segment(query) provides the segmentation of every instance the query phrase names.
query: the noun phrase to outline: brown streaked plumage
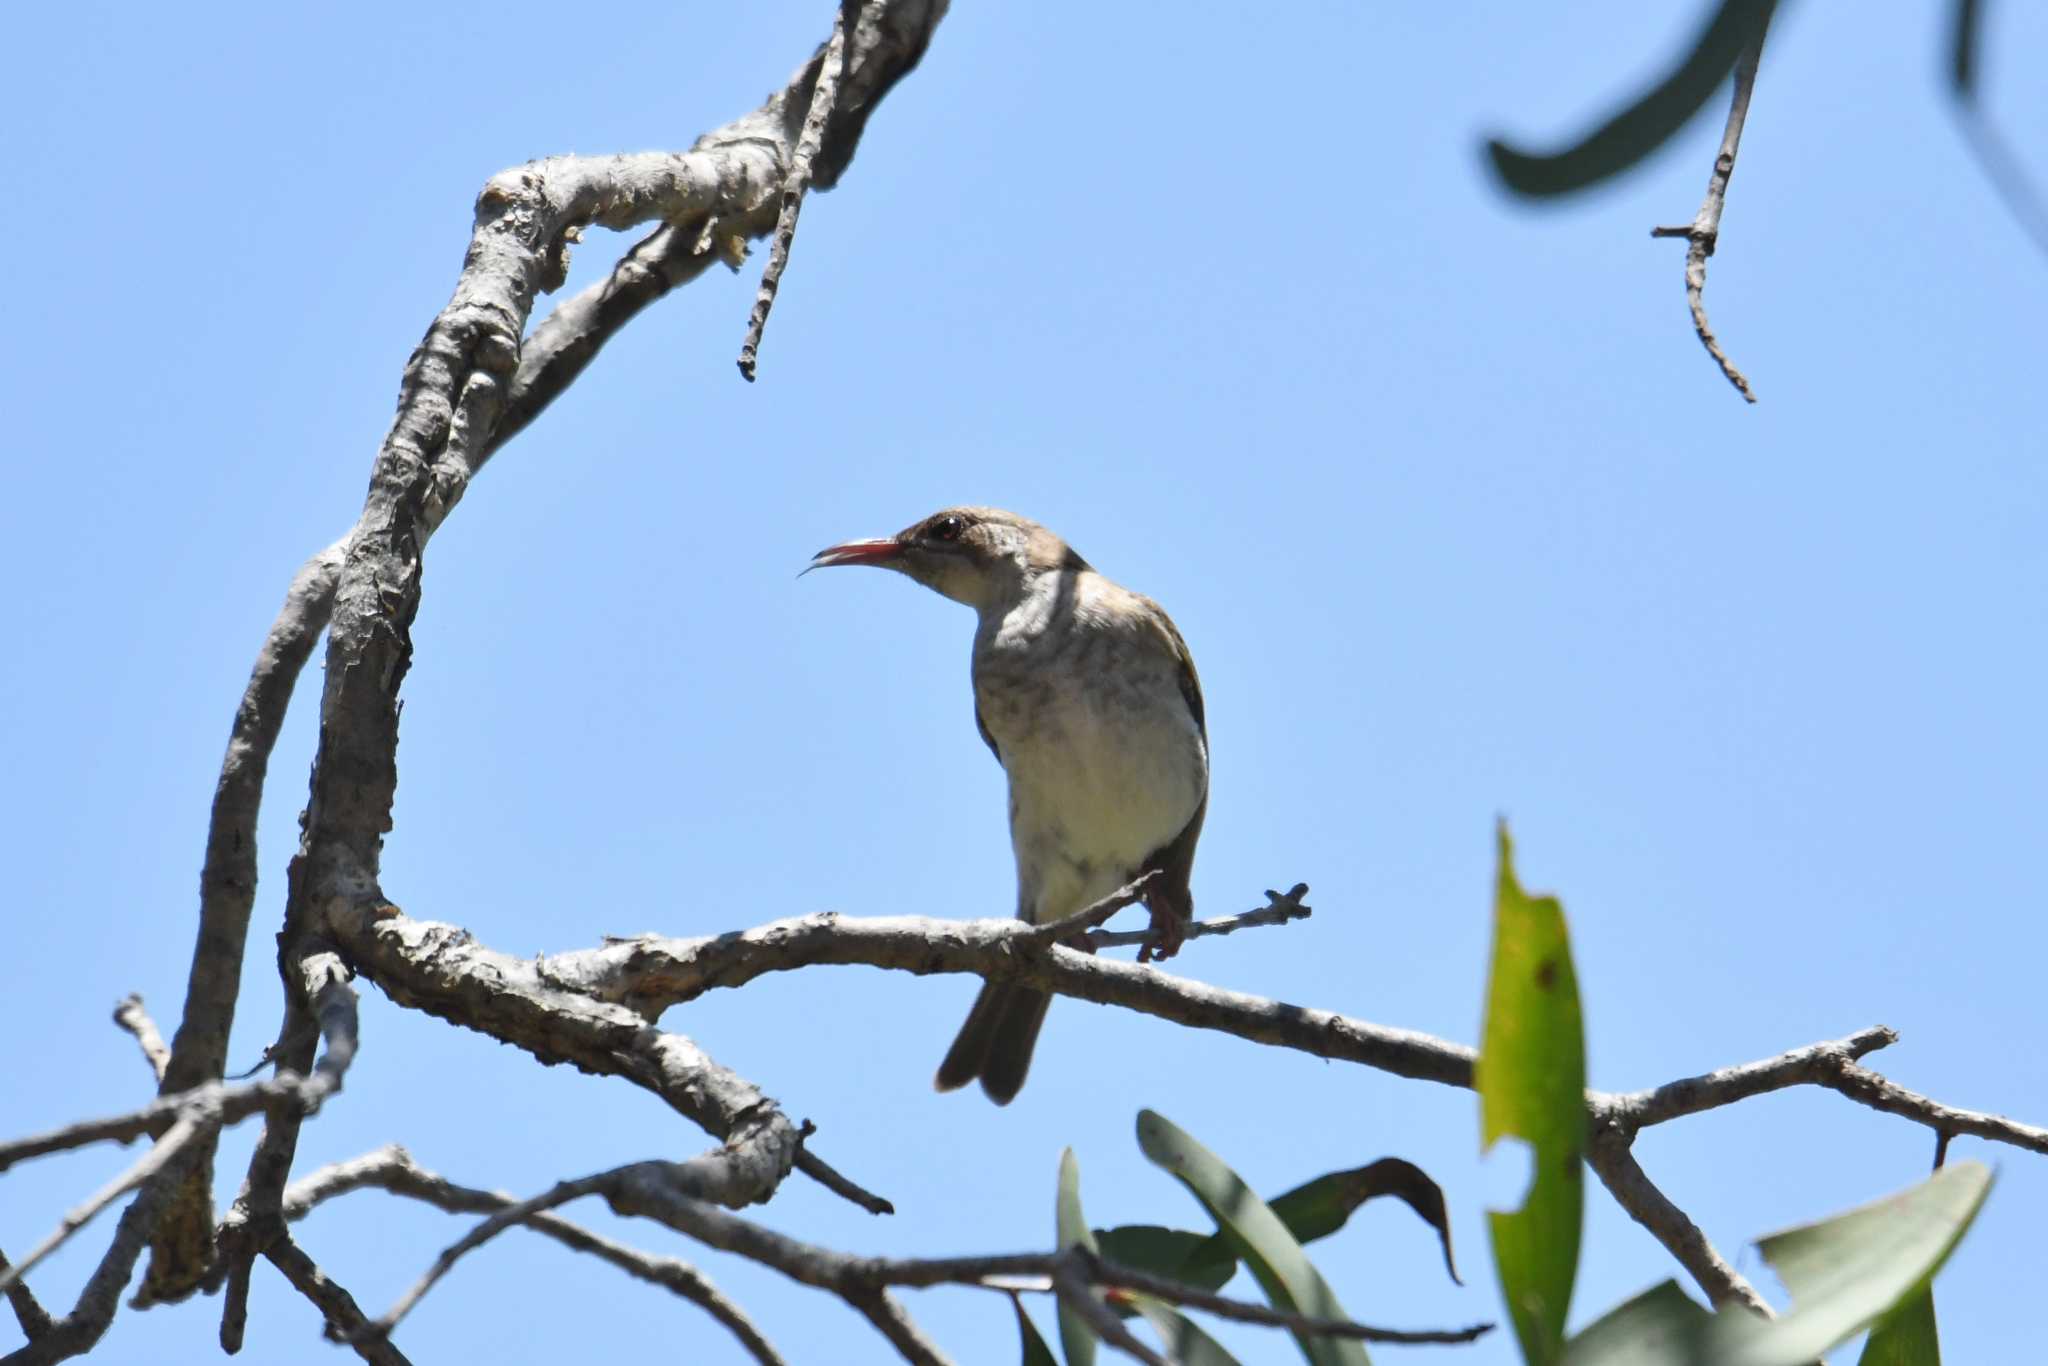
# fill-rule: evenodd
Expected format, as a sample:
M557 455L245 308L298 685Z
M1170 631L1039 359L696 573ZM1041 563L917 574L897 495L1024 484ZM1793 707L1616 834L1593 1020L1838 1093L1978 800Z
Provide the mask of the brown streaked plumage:
M952 507L931 515L892 537L843 543L819 553L810 567L860 563L893 569L977 611L973 669L976 727L1007 773L1020 917L1040 924L1074 913L1147 870L1162 872L1146 897L1156 927L1151 956L1170 956L1193 909L1189 878L1207 804L1208 756L1203 699L1191 655L1160 605L1103 577L1057 535L1024 517L988 507ZM936 1073L937 1088L948 1091L976 1079L999 1105L1013 1099L1023 1084L1050 997L1026 985L989 980Z

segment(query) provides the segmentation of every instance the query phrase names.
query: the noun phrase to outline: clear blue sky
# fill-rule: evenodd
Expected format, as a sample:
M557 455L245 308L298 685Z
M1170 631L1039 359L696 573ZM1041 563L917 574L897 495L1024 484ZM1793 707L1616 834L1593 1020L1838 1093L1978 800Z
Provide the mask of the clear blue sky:
M1745 408L1690 335L1677 246L1646 231L1693 215L1719 133L1719 109L1627 182L1537 213L1503 201L1476 149L1496 129L1555 144L1640 87L1689 36L1697 7L1221 6L961 5L877 117L842 188L810 204L752 388L732 368L756 274L706 279L650 312L482 478L428 552L384 885L399 904L525 955L645 930L694 935L809 911L1006 914L1013 902L1000 773L972 731L964 611L886 575L793 576L815 549L964 500L1014 507L1056 527L1107 573L1167 603L1201 662L1215 783L1194 889L1209 914L1305 879L1318 914L1304 926L1191 946L1176 969L1224 985L1471 1041L1479 1028L1495 815L1512 819L1529 885L1561 893L1573 925L1595 1086L1629 1089L1886 1022L1905 1035L1879 1065L1945 1101L2048 1121L2040 1031L2044 594L2041 339L2048 271L1966 158L1939 88L1942 5L1866 14L1793 6L1774 30L1707 295L1717 327L1764 401ZM632 16L509 3L485 12L376 3L338 8L36 6L17 17L1 110L12 133L4 572L16 605L0 675L11 887L0 1129L13 1134L138 1103L150 1088L108 1008L133 989L172 1027L190 954L206 808L235 698L292 570L352 522L406 355L453 285L477 188L534 155L676 147L759 101L827 30L830 5L660 7ZM1448 1285L1426 1232L1397 1209L1371 1208L1316 1256L1358 1317L1416 1327L1499 1317L1481 1214L1513 1181L1479 1162L1473 1097L1068 1001L1054 1008L1030 1087L1008 1111L928 1084L975 984L848 969L785 975L672 1012L666 1021L820 1126L817 1150L901 1210L873 1220L795 1178L760 1218L852 1251L1018 1250L1048 1243L1058 1152L1076 1147L1094 1220L1200 1223L1188 1196L1138 1156L1131 1117L1151 1105L1205 1139L1265 1191L1391 1153L1421 1162L1447 1187L1468 1288ZM400 1011L364 984L364 1047L344 1094L304 1133L301 1170L395 1140L451 1178L523 1193L624 1160L698 1152L707 1140L648 1098ZM1654 1131L1637 1149L1652 1176L1775 1293L1747 1240L1917 1180L1930 1136L1826 1094L1800 1091ZM691 1306L516 1233L461 1266L401 1330L416 1361L738 1356ZM2029 1356L2048 1161L1958 1141L2002 1177L1938 1300L1954 1361ZM367 1307L381 1311L463 1222L367 1192L311 1219L305 1244ZM313 669L275 759L236 1066L253 1064L277 1021L270 949L312 747ZM888 1360L881 1342L831 1300L639 1225L632 1241L696 1260L802 1362ZM2048 88L2022 79L2048 40L2048 13L1999 5L1987 41L1988 101L2045 177ZM17 1169L0 1182L0 1248L17 1255L132 1154L104 1149ZM1675 1272L1669 1257L1593 1187L1576 1322ZM999 1297L956 1290L911 1296L913 1312L963 1362L1007 1360L1013 1332ZM218 1302L120 1316L105 1361L207 1360ZM261 1270L246 1359L335 1361L310 1307ZM67 1305L108 1232L97 1225L33 1281ZM1284 1339L1224 1332L1253 1362L1291 1359ZM236 1185L254 1126L227 1140L220 1195ZM620 245L598 233L580 252L578 285ZM1507 1362L1504 1338L1440 1359Z

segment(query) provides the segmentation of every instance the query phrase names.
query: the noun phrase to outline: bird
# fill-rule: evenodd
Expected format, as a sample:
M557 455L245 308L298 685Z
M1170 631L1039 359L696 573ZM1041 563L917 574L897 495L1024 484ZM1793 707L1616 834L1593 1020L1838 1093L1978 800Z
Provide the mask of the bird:
M1017 876L1017 916L1036 924L1051 923L1086 908L1140 876L1151 874L1143 895L1154 922L1143 959L1171 956L1193 914L1190 874L1208 803L1209 757L1204 701L1193 659L1180 633L1160 604L1103 576L1053 531L1025 517L995 508L957 505L931 514L893 536L843 542L817 553L805 570L859 564L893 570L977 612L971 670L976 726L1007 776L1009 822ZM1005 1106L1021 1091L1051 998L1026 984L989 978L936 1072L935 1089L948 1092L976 1080L994 1103Z

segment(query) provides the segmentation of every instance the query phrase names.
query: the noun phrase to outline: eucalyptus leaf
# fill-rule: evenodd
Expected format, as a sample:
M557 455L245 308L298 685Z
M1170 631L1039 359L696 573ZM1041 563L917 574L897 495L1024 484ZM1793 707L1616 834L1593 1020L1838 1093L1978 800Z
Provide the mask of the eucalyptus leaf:
M1081 1203L1078 1161L1069 1147L1062 1152L1056 1202L1056 1223L1057 1245L1060 1251L1079 1244L1096 1251L1096 1243L1085 1219ZM1057 1300L1059 1329L1066 1366L1093 1366L1097 1353L1097 1335L1083 1317L1062 1298Z
M1552 154L1530 153L1494 138L1486 146L1496 172L1510 190L1525 197L1544 198L1580 190L1632 168L1663 145L1695 115L1728 78L1743 49L1768 25L1776 0L1723 0L1684 60L1652 88L1571 147Z
M1533 1179L1519 1211L1488 1214L1495 1261L1506 1304L1527 1364L1545 1366L1559 1359L1578 1257L1582 1217L1585 1132L1583 1027L1568 936L1561 906L1553 897L1529 897L1515 877L1511 840L1504 822L1499 829L1494 943L1476 1084L1481 1102L1482 1153L1504 1137L1520 1138L1533 1152Z
M1021 1342L1021 1366L1058 1366L1057 1360L1035 1324L1024 1308L1019 1297L1013 1294L1010 1298L1017 1319Z
M1705 1366L1704 1333L1713 1316L1709 1311L1690 1299L1674 1280L1667 1280L1604 1315L1567 1344L1562 1358L1566 1366Z
M1198 1141L1157 1113L1144 1109L1137 1118L1137 1139L1146 1156L1180 1180L1202 1203L1254 1275L1274 1308L1316 1317L1343 1318L1350 1317L1285 1225L1239 1176ZM1361 1342L1298 1332L1294 1334L1306 1359L1315 1366L1366 1366L1368 1358Z
M1161 1337L1170 1359L1178 1366L1241 1366L1232 1355L1199 1327L1169 1304L1149 1296L1132 1293L1125 1297L1133 1310L1144 1316Z
M1937 1325L1931 1287L1910 1296L1871 1330L1857 1366L1939 1366L1940 1356Z

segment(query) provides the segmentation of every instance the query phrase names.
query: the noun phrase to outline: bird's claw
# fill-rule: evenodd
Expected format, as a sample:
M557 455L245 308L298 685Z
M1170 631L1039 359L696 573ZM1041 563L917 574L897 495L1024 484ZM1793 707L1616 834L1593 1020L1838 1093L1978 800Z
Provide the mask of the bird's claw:
M1143 963L1162 961L1176 955L1186 939L1186 919L1170 910L1148 905L1152 917L1147 937L1139 947L1138 962Z

